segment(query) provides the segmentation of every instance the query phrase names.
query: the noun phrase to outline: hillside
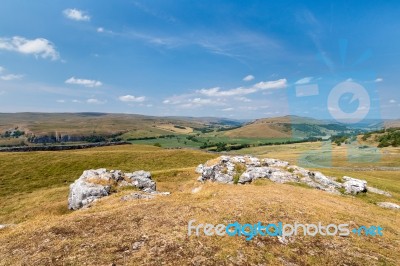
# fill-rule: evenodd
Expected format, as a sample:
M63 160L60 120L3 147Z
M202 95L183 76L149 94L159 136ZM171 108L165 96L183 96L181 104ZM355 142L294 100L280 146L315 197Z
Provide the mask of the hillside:
M165 136L185 134L189 134L196 130L211 129L215 128L228 127L239 122L225 119L211 118L175 117L160 117L129 114L85 113L0 113L0 145L8 146L32 143L77 142L96 142L114 139L117 140L124 140L150 138L161 136Z
M96 148L89 150L16 154L12 153L0 153L0 224L13 224L0 232L0 265L20 264L41 265L174 265L178 262L183 265L259 265L264 263L278 265L399 265L399 236L397 227L400 217L398 211L380 208L374 203L388 199L384 196L370 193L360 196L344 196L332 194L291 184L278 184L264 179L248 185L230 185L207 182L203 184L197 182L196 165L220 155L190 150L166 150L150 146L128 145L126 146ZM354 226L377 225L384 227L384 237L359 236L353 235L347 237L297 236L284 240L274 237L257 237L247 242L243 237L187 236L188 222L193 219L198 223L224 223L237 221L241 223L273 222L334 223L349 223ZM91 208L72 211L67 210L68 187L86 169L101 167L131 171L144 169L152 172L158 191L170 191L171 195L148 199L121 201L122 196L130 194L133 190L122 190L95 203ZM400 189L399 176L397 170L381 169L377 166L376 170L367 172L362 168L345 169L337 168L319 170L337 178L346 175L367 180L369 184L392 193L390 201L400 204ZM246 153L255 152L296 163L296 156L305 151L318 150L318 145L298 144L273 147L260 147L249 149ZM385 154L379 166L392 166L399 160L400 152L399 148L385 148ZM334 159L336 166L347 166L347 162L343 161L343 147L334 147Z
M53 134L57 132L61 134L82 135L95 133L100 134L113 134L121 132L126 132L138 130L148 131L152 131L156 134L167 134L175 131L172 129L166 129L164 125L175 125L192 128L193 127L202 127L210 123L206 120L185 119L184 117L178 118L159 117L130 114L85 113L20 113L10 114L0 113L0 132L17 127L29 134L30 133L38 135Z
M321 137L343 133L348 133L353 131L352 129L340 124L331 122L304 117L292 116L281 117L258 119L239 128L225 132L224 135L230 137L241 137L264 138L293 138Z

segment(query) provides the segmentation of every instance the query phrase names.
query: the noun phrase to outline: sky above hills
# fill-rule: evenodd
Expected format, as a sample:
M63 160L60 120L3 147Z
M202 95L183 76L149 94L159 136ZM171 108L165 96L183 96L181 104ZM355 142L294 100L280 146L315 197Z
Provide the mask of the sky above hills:
M156 115L213 116L233 118L257 118L292 114L320 118L348 119L358 121L364 118L399 118L400 110L399 76L400 63L400 3L396 1L270 1L127 1L65 1L49 0L37 1L3 0L0 9L0 112L38 111L43 112L74 112L89 111Z

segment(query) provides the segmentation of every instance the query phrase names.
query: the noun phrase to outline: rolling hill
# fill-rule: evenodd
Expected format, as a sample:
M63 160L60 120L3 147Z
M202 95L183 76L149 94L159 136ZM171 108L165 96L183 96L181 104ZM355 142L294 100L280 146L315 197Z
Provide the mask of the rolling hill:
M295 116L283 116L285 117L280 117L259 119L249 123L239 128L225 132L224 135L232 138L237 137L270 138L295 138L318 137L323 137L333 135L353 132L354 130L342 124L331 122L332 121L319 120L311 118Z

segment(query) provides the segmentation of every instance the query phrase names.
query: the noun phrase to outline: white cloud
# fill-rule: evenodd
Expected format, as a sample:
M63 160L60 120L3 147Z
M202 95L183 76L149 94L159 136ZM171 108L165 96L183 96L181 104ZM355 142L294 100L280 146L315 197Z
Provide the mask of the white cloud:
M74 103L82 103L82 101L75 99L71 101Z
M252 75L248 75L242 79L244 80L242 81L250 81L254 79L255 77Z
M253 93L257 91L257 89L255 88L247 88L241 87L233 89L227 90L222 90L218 87L214 87L216 88L204 89L202 89L195 92L211 97L224 97L229 96L244 95Z
M164 100L163 102L164 104L175 105L179 107L186 108L195 108L205 106L220 106L227 105L225 104L223 99L215 98L211 99L207 98L196 97L194 98L190 98L190 95L181 95L179 96L174 96Z
M18 52L24 54L32 54L36 56L36 57L49 58L52 60L56 60L59 59L59 54L56 50L53 44L48 40L43 38L39 38L30 40L19 36L15 36L11 38L0 38L0 50L4 50Z
M235 97L234 99L238 101L245 102L251 102L251 99L250 99L246 97Z
M23 75L13 74L9 74L1 76L0 75L0 79L5 80L3 81L8 81L20 79L24 76Z
M287 85L287 80L285 79L281 79L273 81L268 81L260 82L256 84L251 87L239 87L234 89L226 90L221 90L220 87L213 87L215 88L197 90L196 92L210 97L220 97L237 96L251 94L259 91L273 89L278 89L285 88Z
M232 111L235 109L231 107L230 107L228 108L221 109L221 111L225 111L223 112L228 111Z
M56 100L57 103L65 103L65 100L61 100L63 99L59 100Z
M104 32L104 28L100 27L98 27L97 30L97 32L102 33L100 32Z
M305 77L301 79L299 79L299 80L294 83L298 85L310 83L313 78L314 77Z
M77 21L90 21L90 17L91 18L86 12L73 8L74 9L65 9L63 12L64 16L68 18L69 19Z
M86 101L86 102L90 104L103 104L107 102L106 100L104 101L99 100L94 98L91 98Z
M102 82L95 80L81 79L73 77L71 77L65 81L66 84L70 84L81 85L87 87L98 87L102 85Z
M383 80L383 78L379 78L375 79L375 82L382 82Z
M126 95L124 96L120 96L118 99L123 102L143 102L147 99L143 96L139 96L139 97L131 95Z
M396 100L392 99L388 102L391 103L396 103Z
M287 85L287 80L285 79L281 79L273 81L260 82L254 85L254 87L260 89L260 90L277 89L285 88Z
M0 74L5 71L5 68L1 66L0 67Z

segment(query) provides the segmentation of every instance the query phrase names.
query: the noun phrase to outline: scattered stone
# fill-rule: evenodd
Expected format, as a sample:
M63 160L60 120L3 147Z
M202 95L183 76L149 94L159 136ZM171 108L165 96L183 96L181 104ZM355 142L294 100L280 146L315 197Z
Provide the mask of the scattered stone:
M156 192L156 183L151 178L151 173L144 171L138 171L131 173L124 173L119 170L113 170L107 171L104 167L96 170L85 170L81 176L74 183L70 185L70 191L68 199L68 207L72 210L76 210L86 206L100 198L107 196L111 193L111 186L134 186L146 192L151 193Z
M202 187L200 187L202 186L198 187L192 189L192 194L193 194L197 193L201 191Z
M388 202L378 202L377 205L383 208L394 209L400 210L398 209L400 209L400 205L394 203Z
M137 199L152 199L156 196L152 195L145 194L139 193L131 193L131 194L123 196L121 199L123 201L125 201Z
M138 171L131 173L126 173L125 176L126 177L131 180L131 182L134 186L139 188L140 189L144 189L148 188L154 191L156 190L156 182L151 179L151 175L150 172L148 172L141 170L142 171Z
M345 193L355 195L362 192L367 192L367 185L366 187L367 182L364 180L357 179L346 176L343 177L343 178L346 182L343 183L343 187L345 188Z
M134 242L132 245L132 250L135 251L139 250L144 244L144 241L136 241L138 242Z
M0 230L3 229L14 226L13 224L0 224Z
M392 195L391 194L387 192L373 187L367 186L367 191L373 193L383 195L388 197L392 197Z
M275 159L274 159L267 158L263 159L263 164L267 166L276 167L287 167L289 164L289 162L279 160Z

